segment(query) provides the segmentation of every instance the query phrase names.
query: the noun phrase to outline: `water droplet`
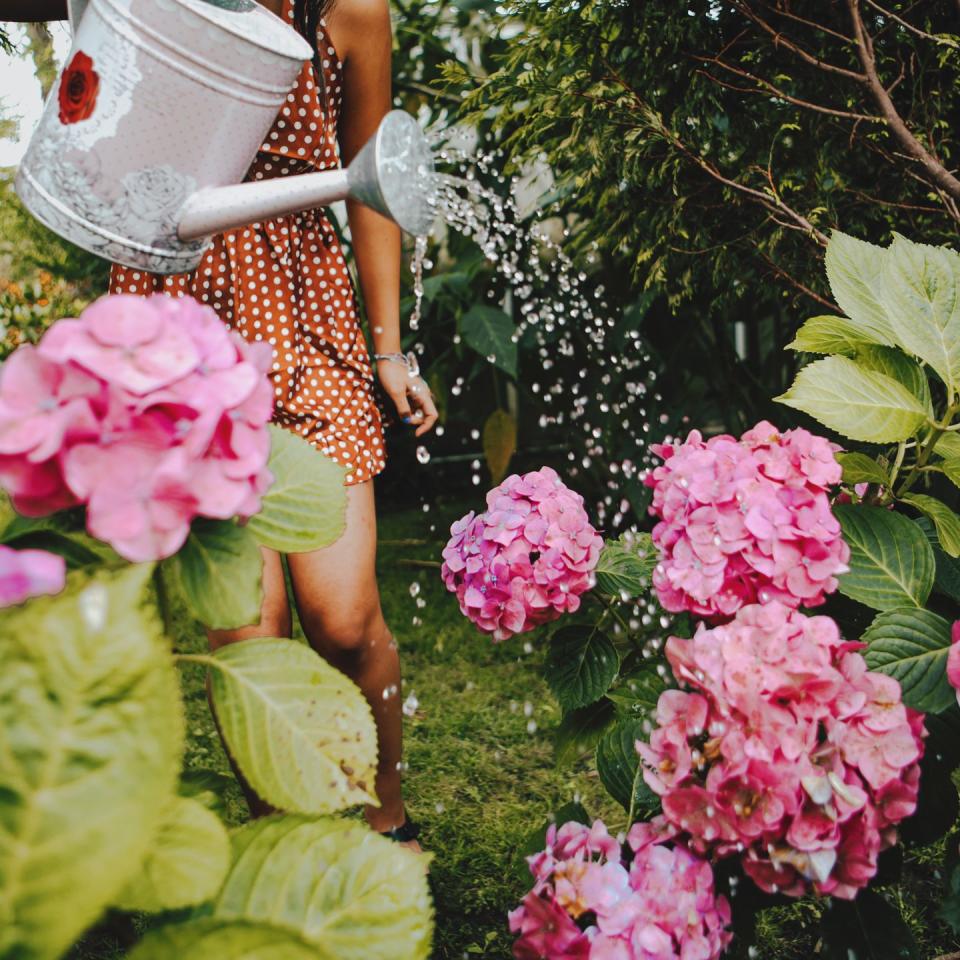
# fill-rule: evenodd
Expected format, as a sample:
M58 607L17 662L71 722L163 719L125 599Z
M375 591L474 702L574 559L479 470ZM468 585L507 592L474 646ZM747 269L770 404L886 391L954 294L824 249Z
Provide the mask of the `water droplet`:
M429 452L425 446L422 445L417 447L416 452L416 459L422 464L426 464L430 461L431 457Z

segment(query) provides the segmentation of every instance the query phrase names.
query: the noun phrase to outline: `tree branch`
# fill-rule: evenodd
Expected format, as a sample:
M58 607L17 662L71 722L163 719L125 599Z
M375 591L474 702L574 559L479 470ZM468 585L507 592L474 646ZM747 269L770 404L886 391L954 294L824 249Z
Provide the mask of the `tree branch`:
M846 0L851 18L859 57L867 80L867 84L893 136L913 159L919 162L934 185L955 200L960 200L960 180L935 159L912 133L902 119L878 75L871 39L865 28L860 11L860 0Z
M756 252L760 259L764 261L770 270L787 282L796 289L819 304L834 312L838 310L837 305L818 294L779 266L764 253L757 248Z
M822 32L835 38L845 43L852 44L853 39L820 23L803 18L792 12L774 6L768 2L764 2L764 6L777 15L795 22L808 26L813 29Z
M876 10L884 17L899 24L907 30L915 35L924 39L955 48L959 46L952 38L931 34L915 26L893 12L887 10L874 0L866 0L867 4Z

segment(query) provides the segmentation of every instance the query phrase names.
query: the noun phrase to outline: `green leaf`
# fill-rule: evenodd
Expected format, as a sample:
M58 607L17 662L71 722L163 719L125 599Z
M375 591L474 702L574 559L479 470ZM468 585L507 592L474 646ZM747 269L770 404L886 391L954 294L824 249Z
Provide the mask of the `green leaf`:
M945 552L950 556L954 558L960 557L960 518L954 512L938 499L927 495L919 494L911 494L901 497L902 501L910 504L926 516L934 523L940 544Z
M651 534L623 534L617 541L606 541L595 570L597 589L606 595L619 598L634 599L640 596L647 590L653 570L658 561L657 551L653 548Z
M842 356L832 356L811 363L800 371L789 390L775 400L790 407L805 412L830 428L851 439L875 443L900 441L914 435L927 418L927 411L923 404L900 383L889 376L862 368L854 361Z
M872 458L864 454L856 452L836 454L836 458L841 465L843 473L842 477L843 481L851 486L862 483L871 483L883 486L888 485L889 479L886 471Z
M894 346L897 342L885 306L878 296L881 275L887 252L884 248L859 240L835 230L828 244L826 254L826 271L834 298L862 335L863 341Z
M283 553L308 552L326 547L336 541L344 530L346 513L345 468L320 453L305 440L278 426L271 425L271 452L269 467L275 479L263 500L262 510L248 521L247 526L261 545Z
M225 798L226 792L237 785L234 777L209 768L194 768L182 772L177 793L182 797L190 798L201 804L221 818L225 817L227 810Z
M427 880L428 855L419 854L373 832L361 822L331 819L314 819L291 815L259 819L233 834L234 864L213 907L213 916L220 919L255 921L294 933L313 946L317 960L421 960L429 955L433 928L432 906Z
M648 663L644 667L619 678L615 688L607 692L606 696L615 704L619 711L635 718L642 718L655 712L660 695L667 688L664 679L658 674L655 663Z
M486 460L493 484L498 484L504 479L517 446L517 425L515 419L505 411L498 409L491 414L484 424L482 440Z
M852 356L865 344L864 335L860 327L849 319L835 316L818 316L809 319L802 325L791 342L784 348L801 352L819 354L840 354Z
M839 577L839 589L841 593L876 610L887 610L903 606L923 606L930 594L934 580L935 564L933 552L922 531L906 517L883 508L837 504L832 510L841 524L844 538L850 548L849 572Z
M945 432L938 440L934 448L934 452L940 456L949 459L956 458L960 459L960 433L956 432Z
M514 378L517 374L517 344L513 340L516 330L513 320L500 309L477 303L460 319L460 332L465 343L478 353Z
M659 807L659 800L643 780L639 757L635 745L638 740L644 739L644 720L628 719L622 721L603 735L596 747L596 765L601 782L614 799L628 811L632 808L636 812L652 813Z
M57 554L65 559L68 569L75 570L108 565L121 566L124 562L109 547L84 534L68 533L47 529L24 534L5 541L7 545L18 550L35 549Z
M880 292L899 345L925 362L938 373L953 395L960 380L960 256L945 248L914 243L898 235L889 249L883 271Z
M856 352L855 362L862 367L885 375L899 382L915 397L919 400L931 418L934 414L929 384L924 368L915 360L896 348L873 345L864 345Z
M141 867L113 904L123 910L143 912L158 912L200 904L213 898L219 890L230 864L230 841L225 828L217 816L199 802L179 796L172 798L151 848Z
M595 749L597 743L603 734L615 721L615 711L611 701L605 698L585 707L565 712L554 736L555 762L558 768L565 768L585 754Z
M328 813L359 803L375 802L374 781L376 771L377 737L371 709L361 690L306 645L288 639L258 638L221 647L214 655L215 666L211 673L211 694L218 721L231 755L256 793L278 809L307 813Z
M315 948L293 933L267 925L234 921L224 921L214 918L205 918L184 923L162 927L149 932L129 956L129 960L169 960L179 957L191 960L316 960L318 955Z
M620 663L616 649L608 637L595 627L583 624L576 624L560 628L552 635L545 667L545 677L556 698L565 709L583 707L599 699L607 690L618 672Z
M896 907L889 903L875 890L866 889L858 892L856 900L848 901L833 898L821 916L822 960L921 960L921 956L911 931Z
M196 617L208 628L216 630L230 630L259 622L262 603L262 557L256 536L248 529L228 520L197 519L193 522L188 539L179 552L164 562L178 581L184 597Z
M937 713L947 709L956 701L955 692L946 679L946 663L951 641L949 621L928 610L906 607L887 611L878 615L862 638L869 646L864 656L870 668L893 677L900 683L905 704L923 711Z
M937 464L944 474L955 486L960 487L960 457L951 457L942 461Z
M145 564L90 576L74 574L62 594L0 613L0 804L0 954L43 960L60 956L115 898L143 861L175 788L182 753L183 720L178 681L155 611L145 603L151 567Z
M946 895L937 913L938 917L946 923L955 934L960 934L960 866L956 866L952 871Z
M928 539L935 557L935 577L934 590L960 604L960 561L950 557L942 550L936 530L930 520L925 516L915 520L916 524Z

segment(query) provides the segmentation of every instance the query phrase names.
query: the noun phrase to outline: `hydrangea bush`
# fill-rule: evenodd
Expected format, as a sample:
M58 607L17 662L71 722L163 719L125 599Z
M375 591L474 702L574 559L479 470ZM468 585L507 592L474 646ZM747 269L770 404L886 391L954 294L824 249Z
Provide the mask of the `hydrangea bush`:
M345 510L343 471L293 435L268 426L272 405L268 353L226 332L213 311L190 299L106 297L75 318L56 321L36 346L22 345L0 367L0 784L0 954L50 960L60 957L108 910L157 915L131 958L240 956L317 956L325 950L329 926L346 913L351 925L337 934L338 957L385 955L421 960L430 954L432 909L421 857L351 821L330 816L358 803L372 802L377 752L373 715L362 691L309 648L282 637L251 640L207 654L183 654L178 622L192 630L195 619L225 630L258 621L261 602L261 545L284 552L320 549L341 535ZM208 669L212 705L230 755L247 783L279 812L230 836L219 816L223 776L207 770L182 770L187 731L176 669ZM292 896L282 908L246 892L274 889L279 876ZM316 896L319 864L337 863L337 888ZM352 890L388 889L373 907L353 900Z
M556 735L558 758L566 762L592 749L599 779L626 811L626 849L580 808L564 825L539 828L530 865L536 884L510 918L517 958L590 957L717 957L726 949L747 957L756 911L810 894L820 950L830 956L919 957L911 930L880 888L896 882L902 859L893 855L896 844L931 844L953 829L960 810L953 772L960 763L960 585L960 519L954 511L960 485L960 314L960 255L898 239L886 250L837 233L827 249L827 273L842 316L818 316L801 326L790 349L825 356L807 363L780 401L821 421L834 438L762 422L741 436L689 434L651 447L662 462L648 473L653 533L632 532L602 545L592 570L593 587L579 594L577 614L556 625L549 637L544 674L564 713ZM457 525L445 554L444 577L460 597L468 574L479 588L499 579L499 532L485 514ZM954 840L947 844L948 885L938 920L960 932L960 877ZM633 871L647 849L664 865L653 892L669 891L659 906L639 894ZM522 612L484 624L480 604L463 610L500 640L536 624ZM669 903L685 903L681 877L702 877L686 927L669 919ZM510 596L525 597L533 572L528 564L512 571ZM501 546L523 542L522 519Z

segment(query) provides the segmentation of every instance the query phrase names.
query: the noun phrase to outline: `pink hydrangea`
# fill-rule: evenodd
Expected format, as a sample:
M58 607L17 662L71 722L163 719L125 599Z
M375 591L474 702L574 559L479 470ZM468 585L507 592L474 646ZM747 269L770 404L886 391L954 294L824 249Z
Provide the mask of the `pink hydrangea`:
M19 604L34 596L59 593L64 588L66 575L65 561L62 557L39 550L17 550L5 545L0 545L0 608Z
M604 541L591 525L581 497L565 486L553 469L546 467L522 476L513 475L487 494L487 510L477 516L472 512L452 525L451 538L443 552L442 576L448 589L457 595L462 612L498 642L579 609L580 595L594 586L594 573Z
M273 392L267 375L273 358L267 344L248 343L223 325L213 310L190 298L117 296L103 297L75 319L60 320L49 329L37 346L21 346L0 369L0 483L21 513L40 516L77 504L85 505L88 530L131 562L155 560L175 553L185 542L193 517L228 518L255 514L272 479L266 467L270 444L267 426L273 411Z
M660 518L652 534L662 556L652 578L661 604L672 613L686 611L716 621L730 618L743 605L776 599L792 607L819 605L837 586L837 576L846 571L849 551L830 507L827 489L841 480L841 469L834 456L836 446L801 429L781 433L769 423L763 421L738 440L725 434L704 441L698 431L692 431L682 445L653 445L652 449L665 460L645 481L653 490L651 513Z
M527 859L536 883L509 919L511 931L519 935L513 951L517 960L580 958L592 960L712 960L720 955L732 937L726 930L731 918L729 903L716 895L710 864L681 847L666 846L652 833L635 827L628 838L633 857L625 856L620 844L610 836L601 820L589 827L572 822L548 830L545 850Z
M956 690L958 703L960 703L960 620L953 622L951 630L951 646L948 653L946 672L947 679L951 686Z
M743 608L732 622L710 629L702 624L693 639L669 638L666 651L676 678L691 689L664 691L657 704L657 724L648 744L637 742L647 783L661 798L664 817L697 853L741 856L745 870L763 890L798 896L811 890L849 899L876 873L878 853L895 843L897 823L915 812L924 732L922 715L902 705L900 685L889 676L869 671L856 643L843 642L835 622L827 617L807 617L775 601Z

